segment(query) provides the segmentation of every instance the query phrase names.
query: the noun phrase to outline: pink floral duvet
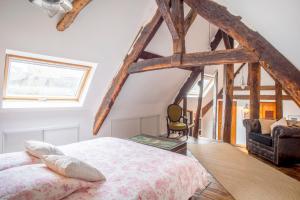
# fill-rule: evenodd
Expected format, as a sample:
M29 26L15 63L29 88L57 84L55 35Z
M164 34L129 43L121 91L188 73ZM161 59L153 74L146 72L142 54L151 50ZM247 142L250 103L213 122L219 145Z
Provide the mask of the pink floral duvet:
M208 183L206 170L195 160L186 156L125 140L114 138L100 138L92 140L65 146L61 148L64 153L90 163L100 170L106 176L106 181L98 185L96 189L90 189L86 191L78 192L71 195L66 199L70 200L79 199L85 200L89 199L98 200L131 200L141 199L154 200L158 199L165 200L186 200L193 195L197 189L203 189Z
M61 146L60 148L65 154L89 163L100 170L106 178L106 182L94 183L92 188L79 190L66 197L67 200L136 200L140 199L149 200L186 200L194 194L197 189L204 189L208 183L206 170L201 166L199 162L189 157L148 146L121 139L107 137Z

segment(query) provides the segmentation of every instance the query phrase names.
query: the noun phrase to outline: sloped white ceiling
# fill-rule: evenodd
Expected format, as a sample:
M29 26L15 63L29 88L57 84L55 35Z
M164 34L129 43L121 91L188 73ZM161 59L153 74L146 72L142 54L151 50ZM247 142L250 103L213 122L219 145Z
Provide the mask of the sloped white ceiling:
M300 44L299 36L300 34L300 24L297 19L300 19L300 14L299 10L300 6L300 1L298 0L272 1L274 0L253 0L249 1L233 0L217 0L217 2L226 6L231 13L242 17L242 21L248 26L254 30L258 31L265 38L299 69L300 69L300 60L298 48Z

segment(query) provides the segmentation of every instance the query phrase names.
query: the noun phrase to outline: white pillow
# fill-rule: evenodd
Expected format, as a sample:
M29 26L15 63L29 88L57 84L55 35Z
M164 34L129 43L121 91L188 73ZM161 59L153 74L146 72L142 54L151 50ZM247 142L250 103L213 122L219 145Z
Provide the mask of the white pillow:
M264 134L271 134L271 125L275 122L277 121L275 120L263 119L259 119L259 120L261 127L261 133Z
M273 133L273 129L277 126L287 126L288 125L286 120L287 119L283 118L277 121L271 125L271 136Z
M84 162L72 157L67 156L55 155L47 155L42 157L42 161L52 170L61 175L72 178L76 178L88 181L100 181L105 180L105 178L103 174L98 170L92 166Z
M34 141L30 140L25 142L25 148L28 153L36 157L40 158L44 155L64 155L57 147L51 144L38 141Z

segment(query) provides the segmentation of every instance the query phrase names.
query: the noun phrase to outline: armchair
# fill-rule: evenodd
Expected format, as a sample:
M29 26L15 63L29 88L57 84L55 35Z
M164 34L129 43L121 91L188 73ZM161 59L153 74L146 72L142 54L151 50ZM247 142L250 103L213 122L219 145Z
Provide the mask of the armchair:
M260 123L258 119L247 119L242 122L246 128L246 144L248 152L268 160L272 162L277 165L282 165L294 163L300 163L300 127L292 126L293 127L280 126L276 126L273 130L272 134L261 134L261 127Z
M188 121L186 117L184 116L183 115L183 111L181 107L179 105L175 104L172 104L168 106L167 111L167 118L166 116L167 124L167 131L168 133L167 137L169 137L171 133L175 133L176 132L183 135L184 136L185 134L188 138L189 126L187 122Z

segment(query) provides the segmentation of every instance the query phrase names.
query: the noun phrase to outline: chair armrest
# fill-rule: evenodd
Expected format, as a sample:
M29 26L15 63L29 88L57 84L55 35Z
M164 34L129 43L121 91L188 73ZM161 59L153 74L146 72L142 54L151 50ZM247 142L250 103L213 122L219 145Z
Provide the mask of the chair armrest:
M186 116L181 116L182 120L183 118L183 123L186 123L187 125L188 119Z
M273 138L299 138L300 140L300 128L298 127L292 127L280 126L276 126L273 130Z

